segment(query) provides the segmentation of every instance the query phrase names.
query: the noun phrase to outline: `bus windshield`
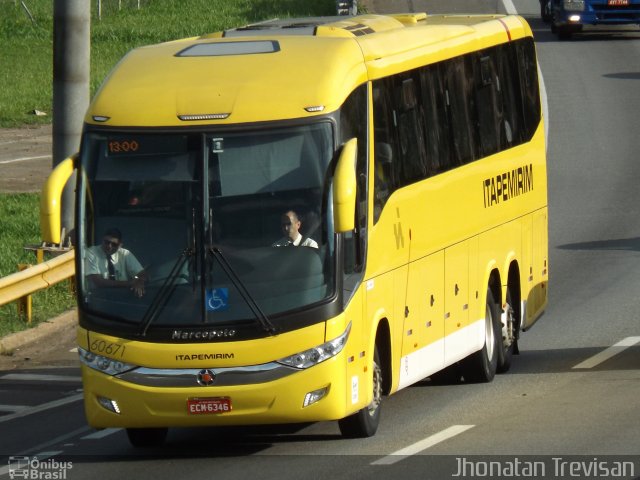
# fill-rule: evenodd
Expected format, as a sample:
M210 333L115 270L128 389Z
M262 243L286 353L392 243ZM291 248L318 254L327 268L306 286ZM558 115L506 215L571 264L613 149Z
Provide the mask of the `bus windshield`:
M87 132L83 140L80 216L78 238L81 256L78 294L82 308L114 324L139 325L141 333L153 328L226 328L253 323L258 330L288 330L301 327L300 320L292 322L286 313L319 303L333 296L335 289L334 232L330 218L326 179L334 145L332 123L322 122L309 125L246 132L234 131L186 133Z

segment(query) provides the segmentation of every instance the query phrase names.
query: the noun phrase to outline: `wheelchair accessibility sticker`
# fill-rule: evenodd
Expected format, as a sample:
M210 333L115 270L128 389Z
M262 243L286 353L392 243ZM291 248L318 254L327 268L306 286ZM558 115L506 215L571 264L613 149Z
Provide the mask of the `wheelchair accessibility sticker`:
M206 307L208 311L223 311L227 310L229 306L228 299L229 293L228 288L216 288L212 289L206 289Z

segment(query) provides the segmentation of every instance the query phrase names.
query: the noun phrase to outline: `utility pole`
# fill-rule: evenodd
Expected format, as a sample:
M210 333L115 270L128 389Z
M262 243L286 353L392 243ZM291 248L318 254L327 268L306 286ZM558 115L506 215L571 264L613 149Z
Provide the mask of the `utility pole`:
M90 54L90 0L54 0L53 53L53 112L52 145L53 167L78 151L82 129L83 119L89 104ZM67 238L62 238L60 243L65 243L74 227L74 175L65 188L62 198L61 211L61 224Z

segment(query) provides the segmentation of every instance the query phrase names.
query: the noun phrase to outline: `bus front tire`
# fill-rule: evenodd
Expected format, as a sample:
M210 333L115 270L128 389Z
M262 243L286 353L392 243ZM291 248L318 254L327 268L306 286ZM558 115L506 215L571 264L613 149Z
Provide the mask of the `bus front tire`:
M382 390L383 380L378 351L377 346L374 352L373 375L373 398L370 404L354 414L342 419L338 421L340 431L343 437L348 438L364 438L373 436L376 432L379 426L381 411Z
M465 359L463 365L463 374L465 381L477 383L487 383L492 381L496 374L498 362L498 355L499 348L502 348L502 336L499 305L495 302L493 294L489 287L487 293L485 320L485 343L482 349L474 353Z
M150 447L156 447L162 445L166 438L168 430L167 428L127 428L126 430L130 443L135 447L147 448Z

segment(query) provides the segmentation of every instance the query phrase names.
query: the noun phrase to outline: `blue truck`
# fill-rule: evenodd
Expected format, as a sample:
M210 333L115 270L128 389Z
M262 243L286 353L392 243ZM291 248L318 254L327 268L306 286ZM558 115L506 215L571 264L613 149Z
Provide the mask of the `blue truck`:
M631 24L640 25L640 0L540 0L541 16L543 20L550 23L552 32L557 34L562 39L570 38L572 34L582 31L584 25L618 25Z

